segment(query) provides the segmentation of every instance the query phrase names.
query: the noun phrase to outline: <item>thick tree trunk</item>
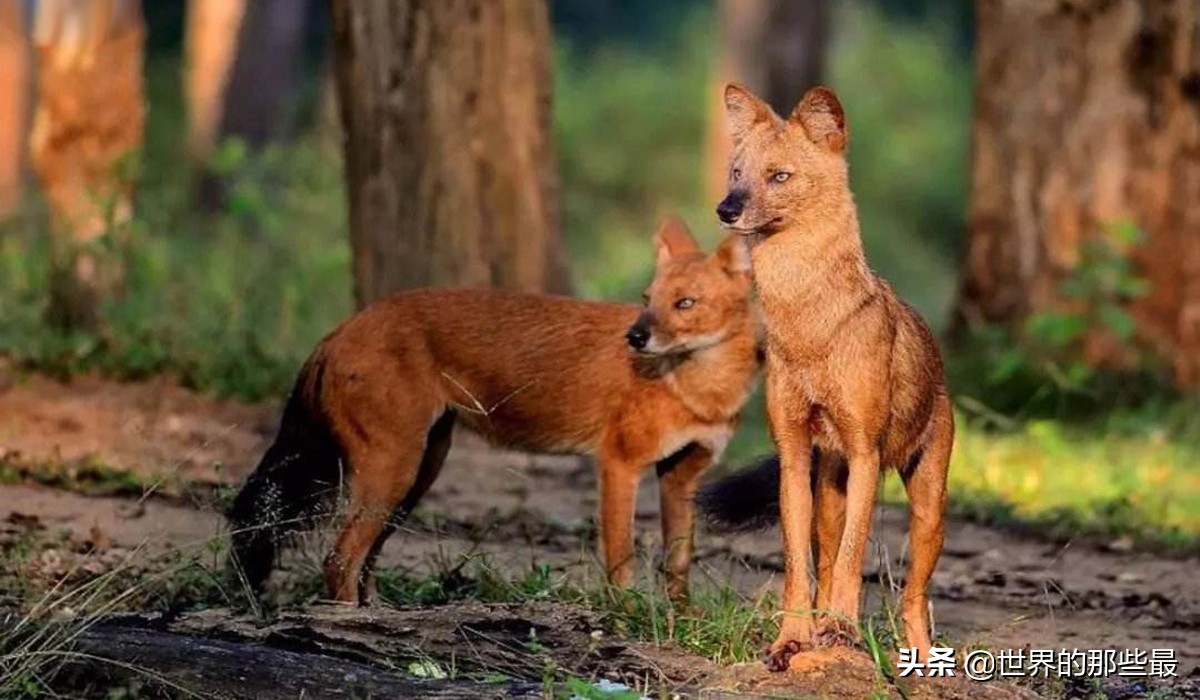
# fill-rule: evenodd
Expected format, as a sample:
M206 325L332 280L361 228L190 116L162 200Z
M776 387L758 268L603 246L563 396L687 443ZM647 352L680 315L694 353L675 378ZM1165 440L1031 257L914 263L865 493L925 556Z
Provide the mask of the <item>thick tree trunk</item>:
M556 169L551 132L551 91L548 12L544 0L333 0L335 59L345 147L356 298L361 305L401 289L433 285L493 286L528 291L566 291L568 284L564 254L560 243Z
M211 156L224 110L225 96L236 55L238 40L246 9L246 0L190 0L187 11L185 45L186 58L185 77L186 104L188 112L188 149L193 158L203 163Z
M114 259L95 250L95 242L104 234L117 230L132 214L134 181L121 162L141 147L145 109L142 80L144 29L139 0L95 0L86 4L64 0L39 0L34 29L39 75L34 119L30 140L30 159L52 211L56 263L49 314L52 322L74 328L95 325L97 301L118 287L122 272Z
M24 146L27 133L28 111L30 99L30 47L24 27L24 17L19 0L0 0L0 220L15 210L21 198L23 189Z
M1081 244L1115 222L1132 221L1146 233L1146 242L1131 254L1151 287L1148 295L1129 304L1139 335L1171 360L1177 380L1188 385L1200 384L1200 10L1195 0L978 0L978 74L968 248L957 315L959 324L979 321L1009 323L1059 303L1059 283L1079 261ZM1095 361L1113 360L1099 343Z
M731 146L726 129L722 86L728 82L740 82L765 99L779 114L788 115L807 89L819 83L825 72L825 55L830 26L830 0L720 0L720 51L716 86L711 92L709 154L709 198L722 196L726 183L726 168Z

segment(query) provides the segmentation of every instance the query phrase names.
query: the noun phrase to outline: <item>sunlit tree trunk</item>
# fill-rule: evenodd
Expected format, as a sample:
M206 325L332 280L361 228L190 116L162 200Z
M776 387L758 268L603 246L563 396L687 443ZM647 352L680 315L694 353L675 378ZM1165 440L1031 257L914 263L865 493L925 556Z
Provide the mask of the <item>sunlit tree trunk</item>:
M222 135L234 135L244 140L253 148L258 148L280 135L287 117L294 105L309 2L305 0L251 0L246 8L227 87L227 95L219 128Z
M30 137L30 160L51 209L55 261L49 320L72 328L94 326L98 300L118 287L122 275L114 256L101 253L96 244L104 234L118 230L132 213L134 181L125 164L141 145L145 107L142 80L144 29L139 0L94 0L85 3L66 0L39 0L35 19L34 38L38 60L38 84L33 125Z
M1132 0L1060 2L1056 0L978 0L977 85L968 247L957 314L959 328L973 322L1012 323L1060 302L1060 283L1080 261L1081 244L1117 222L1131 221L1145 232L1146 242L1130 253L1149 284L1149 294L1128 304L1139 337L1168 357L1180 384L1200 385L1200 24L1196 0ZM1091 360L1111 361L1119 349L1100 341L1089 344Z
M236 55L238 40L246 9L246 0L191 0L188 4L186 23L185 50L186 54L185 75L186 104L188 113L188 148L193 157L202 162L207 161L215 144L224 109L225 96Z
M19 203L23 189L23 172L30 92L30 47L24 27L24 19L21 4L18 0L0 0L0 219L12 213Z
M787 115L807 89L819 83L824 76L826 49L830 27L830 0L719 0L720 42L715 86L710 92L709 170L710 176L708 186L710 198L723 196L730 143L726 130L722 86L730 81L744 84L768 101L778 113Z
M333 0L336 75L343 123L356 297L361 305L400 289L432 285L494 286L520 290L565 290L568 285L563 252L560 244L556 173L550 124L550 34L547 8L543 0Z
M220 175L208 170L215 146L228 137L238 138L253 151L284 135L287 119L295 106L300 63L311 0L190 0L188 9L186 82L189 120L189 152L199 168L198 197L201 207L218 208L225 199L225 182Z

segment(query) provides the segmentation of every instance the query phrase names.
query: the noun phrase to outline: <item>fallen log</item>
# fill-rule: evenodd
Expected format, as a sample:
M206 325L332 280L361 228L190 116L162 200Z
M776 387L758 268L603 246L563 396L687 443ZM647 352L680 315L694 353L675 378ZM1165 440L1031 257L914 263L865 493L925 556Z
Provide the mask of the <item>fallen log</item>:
M540 685L512 680L489 685L477 682L424 678L334 657L284 650L265 645L114 625L100 625L87 630L77 641L68 673L75 685L123 685L135 682L172 697L248 699L345 698L381 697L450 700L485 698L541 698Z
M268 621L218 608L171 617L154 614L113 615L89 627L78 636L74 666L87 677L118 683L133 679L186 698L186 691L219 698L412 697L542 697L542 678L596 680L603 678L633 686L676 691L696 689L713 667L704 660L678 650L629 641L606 635L596 613L559 603L490 604L465 602L431 607L365 609L335 605L314 605L303 610L287 611Z

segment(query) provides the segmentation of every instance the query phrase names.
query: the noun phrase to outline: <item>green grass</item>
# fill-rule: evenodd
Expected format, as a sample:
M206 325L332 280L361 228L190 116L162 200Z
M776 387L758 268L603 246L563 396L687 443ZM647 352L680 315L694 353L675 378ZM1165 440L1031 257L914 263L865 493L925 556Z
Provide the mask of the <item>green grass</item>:
M0 457L0 484L14 484L33 483L58 489L74 491L95 496L140 497L153 485L127 470L114 467L96 459L88 458L66 463L37 463L31 464L14 462L6 457Z
M464 600L504 603L550 600L574 604L601 613L609 631L630 638L661 644L671 643L718 663L732 663L757 659L776 631L776 601L772 595L751 599L726 586L705 586L694 592L687 608L677 609L660 590L617 589L604 584L599 576L582 580L569 579L546 566L534 566L522 577L510 578L498 573L486 560L475 557L464 557L455 562L444 562L431 574L416 575L395 569L383 569L377 573L379 598L390 605L435 605Z
M1057 539L1077 533L1113 538L1123 535L1172 548L1195 548L1200 542L1200 428L1194 400L1171 407L1165 414L1127 409L1085 425L1049 420L1029 421L1000 432L961 418L950 473L950 488L954 510L984 521L1025 523L1034 531Z

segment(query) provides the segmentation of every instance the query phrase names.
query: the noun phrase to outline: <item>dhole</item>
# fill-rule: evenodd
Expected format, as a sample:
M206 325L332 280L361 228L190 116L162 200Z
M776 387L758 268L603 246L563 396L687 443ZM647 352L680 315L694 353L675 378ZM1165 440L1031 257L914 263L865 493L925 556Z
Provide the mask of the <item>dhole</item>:
M739 236L730 236L711 257L703 254L680 220L667 219L656 234L657 268L643 307L486 290L428 289L401 293L372 305L343 323L320 343L303 367L285 409L278 435L232 505L234 555L250 585L259 588L270 572L280 537L309 520L323 499L336 493L344 478L347 495L344 522L323 567L329 596L340 601L364 604L373 592L372 563L385 540L435 481L450 445L452 427L457 421L499 445L540 453L595 454L599 460L601 554L611 583L627 586L632 580L634 503L639 477L651 464L658 467L667 586L672 597L687 596L687 571L692 557L693 497L699 475L724 449L760 367L755 324L751 310L748 250Z
M779 455L745 474L735 474L702 493L701 501L717 521L758 521L775 514L781 521L786 569L781 628L766 660L771 669L785 670L792 655L809 644L831 642L856 632L862 586L861 572L881 469L898 468L911 502L910 561L902 605L908 643L926 654L931 644L928 618L927 585L942 548L946 476L955 428L940 356L930 329L865 262L845 154L848 138L843 109L833 91L820 87L810 90L786 120L742 86L728 85L724 96L733 143L727 195L716 210L723 225L751 239L752 268L765 319L768 415ZM815 540L817 583L815 607L808 578L810 540ZM778 513L756 513L749 500L768 510L774 496L760 487L778 482ZM814 626L813 607L822 615Z

